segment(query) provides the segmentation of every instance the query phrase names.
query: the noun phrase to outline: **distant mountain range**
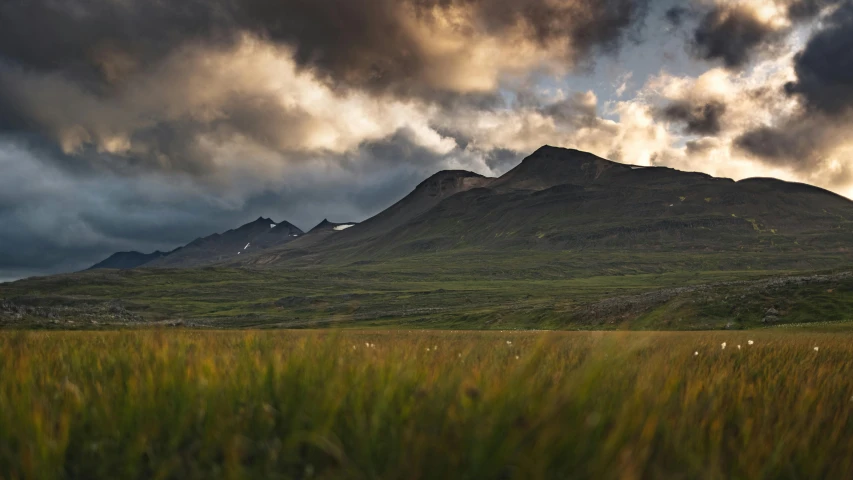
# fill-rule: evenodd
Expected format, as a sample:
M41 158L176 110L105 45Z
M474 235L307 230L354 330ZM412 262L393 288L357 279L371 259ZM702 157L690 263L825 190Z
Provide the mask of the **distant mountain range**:
M173 251L148 253L120 252L91 268L184 267L218 264L233 266L277 266L291 262L326 263L355 263L433 252L460 250L501 252L585 250L659 252L771 252L789 257L791 263L807 268L853 248L853 201L817 187L767 178L754 178L737 181L663 167L634 166L608 161L587 152L544 146L522 161L518 166L496 179L465 171L442 171L428 178L404 198L377 215L361 223L333 223L325 220L306 233L289 223L262 218L236 229L196 240Z
M325 220L315 227L307 234L289 222L276 222L268 218L261 217L252 222L220 234L216 233L206 237L196 239L185 245L169 252L156 252L149 254L137 252L118 252L89 269L129 269L143 266L150 267L189 267L218 262L232 260L240 256L286 244L304 235L315 235L326 230L334 230L335 226L347 224L334 224Z

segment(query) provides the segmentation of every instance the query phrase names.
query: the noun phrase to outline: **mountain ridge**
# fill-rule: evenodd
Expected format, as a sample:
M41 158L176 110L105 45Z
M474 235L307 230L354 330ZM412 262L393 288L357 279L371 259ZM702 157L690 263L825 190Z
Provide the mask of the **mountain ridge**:
M334 223L325 219L306 233L294 230L285 238L260 242L252 249L252 238L272 238L265 218L226 232L199 239L171 254L143 264L148 267L218 264L240 266L282 265L292 261L306 263L353 262L469 248L504 251L584 249L646 249L655 250L762 251L769 248L785 251L853 248L842 236L852 228L853 201L815 186L761 177L737 180L657 166L645 167L614 162L586 152L544 145L501 176L494 178L463 170L441 170L422 181L406 196L364 222Z
M302 230L287 221L277 222L262 216L255 220L224 232L196 238L184 245L167 252L156 251L149 254L136 251L118 252L88 268L87 270L104 269L116 269L123 270L141 267L174 266L187 266L186 263L197 264L195 260L206 255L219 255L220 260L225 251L236 251L239 255L254 242L265 248L288 242L303 234ZM244 240L248 243L241 251L240 245Z

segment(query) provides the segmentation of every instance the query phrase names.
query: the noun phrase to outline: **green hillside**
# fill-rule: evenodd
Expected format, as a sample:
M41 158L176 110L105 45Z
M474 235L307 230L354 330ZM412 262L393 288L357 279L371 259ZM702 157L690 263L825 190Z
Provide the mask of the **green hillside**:
M7 327L99 328L105 324L133 326L155 322L214 327L349 327L627 329L740 329L808 322L844 322L853 310L852 279L845 273L853 270L853 201L814 187L768 179L729 180L665 168L628 166L578 151L543 147L499 179L491 179L463 171L440 172L421 183L411 194L371 219L342 229L327 221L305 234L274 226L264 218L234 230L208 237L129 271L102 269L0 285L0 322Z

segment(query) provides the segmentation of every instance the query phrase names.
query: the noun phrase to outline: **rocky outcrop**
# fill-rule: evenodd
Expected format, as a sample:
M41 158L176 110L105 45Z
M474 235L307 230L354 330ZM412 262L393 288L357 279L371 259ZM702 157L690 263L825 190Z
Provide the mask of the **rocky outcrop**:
M59 298L47 299L37 299L22 298L18 299L0 299L0 325L22 325L26 324L65 325L69 326L106 323L118 324L138 323L144 321L141 316L130 311L119 301L95 302L90 301Z

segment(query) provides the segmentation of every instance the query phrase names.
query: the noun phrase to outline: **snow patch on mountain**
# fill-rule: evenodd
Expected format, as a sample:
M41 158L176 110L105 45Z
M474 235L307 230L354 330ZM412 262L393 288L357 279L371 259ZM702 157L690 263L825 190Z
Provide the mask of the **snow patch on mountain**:
M341 231L349 228L354 226L354 224L346 224L344 225L339 225L334 227L334 230L337 231Z

